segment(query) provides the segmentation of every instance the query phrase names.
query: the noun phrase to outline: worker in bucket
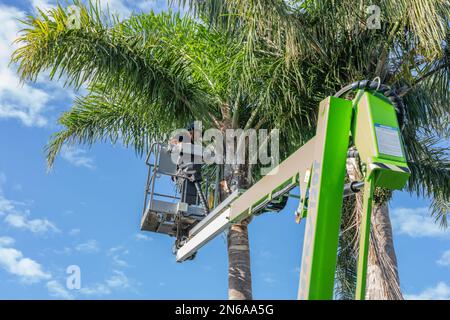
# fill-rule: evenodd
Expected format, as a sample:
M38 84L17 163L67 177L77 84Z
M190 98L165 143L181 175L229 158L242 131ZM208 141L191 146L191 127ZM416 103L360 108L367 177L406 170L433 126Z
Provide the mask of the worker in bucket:
M180 152L177 164L177 176L173 178L181 195L181 201L186 203L189 205L198 205L198 201L200 200L205 208L206 203L203 203L203 201L200 185L202 178L201 171L202 163L196 163L194 155L194 144L201 136L201 130L195 127L195 123L191 123L182 134L179 134L173 139L169 141L172 146L183 144L182 152ZM192 148L186 148L186 144L192 145ZM190 154L183 154L187 152Z

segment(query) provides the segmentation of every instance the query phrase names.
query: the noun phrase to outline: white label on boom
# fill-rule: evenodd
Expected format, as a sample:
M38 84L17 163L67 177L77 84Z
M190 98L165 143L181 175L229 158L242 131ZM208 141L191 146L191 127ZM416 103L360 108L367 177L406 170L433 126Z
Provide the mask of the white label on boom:
M377 139L379 153L392 156L404 158L399 133L397 128L383 125L379 124L375 124L376 139Z

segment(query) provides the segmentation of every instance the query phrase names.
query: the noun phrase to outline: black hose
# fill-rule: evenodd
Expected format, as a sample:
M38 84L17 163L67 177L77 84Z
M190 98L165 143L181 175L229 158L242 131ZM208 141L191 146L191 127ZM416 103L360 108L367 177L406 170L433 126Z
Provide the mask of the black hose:
M200 183L198 181L194 181L194 184L197 190L198 196L199 194L200 201L204 209L205 214L206 216L209 212L209 209L204 195L201 189Z
M364 80L360 80L362 81L357 81L344 87L337 92L333 97L339 97L351 91L362 90L369 90L377 92L385 96L391 103L396 111L399 123L401 129L403 129L405 122L405 109L403 101L397 94L396 90L384 84L380 84L380 83L376 81Z
M364 181L353 181L345 185L344 186L344 190L343 197L347 197L357 193L364 187Z

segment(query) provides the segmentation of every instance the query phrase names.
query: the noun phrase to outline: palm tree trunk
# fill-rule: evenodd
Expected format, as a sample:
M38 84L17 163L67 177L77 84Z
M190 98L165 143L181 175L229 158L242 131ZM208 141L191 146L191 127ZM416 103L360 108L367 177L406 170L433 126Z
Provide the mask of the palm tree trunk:
M402 300L403 298L400 287L397 262L393 240L392 229L386 197L378 197L375 195L371 218L371 225L369 251L367 274L366 291L366 299L371 300ZM347 170L350 180L361 180L361 176L356 159L347 159ZM359 223L363 207L362 195L361 192L355 196L356 200L355 206L357 221L356 227Z
M252 286L250 260L250 251L248 235L248 224L251 220L247 219L237 224L233 224L228 231L227 239L228 259L228 296L229 300L252 300ZM221 182L220 186L221 200L225 199L231 192L238 188L244 188L248 187L246 166L242 166L224 165L224 178Z
M232 225L228 233L228 253L229 265L228 294L229 300L252 300L252 287L250 263L250 253L248 235L248 221L246 220L241 223Z
M387 202L379 204L374 204L371 220L371 229L367 276L366 299L371 300L404 300L400 288L400 284L396 257L393 240L392 229Z

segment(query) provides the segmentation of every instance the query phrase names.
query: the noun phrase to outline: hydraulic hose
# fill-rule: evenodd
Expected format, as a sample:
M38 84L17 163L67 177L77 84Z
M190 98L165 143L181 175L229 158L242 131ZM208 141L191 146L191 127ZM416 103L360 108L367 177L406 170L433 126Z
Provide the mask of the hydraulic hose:
M199 196L200 201L204 209L205 214L206 216L209 212L209 209L204 195L201 189L200 183L197 181L195 181L194 184L196 188L197 192Z
M344 87L337 92L333 97L339 97L351 91L362 90L369 90L377 92L383 95L391 102L394 107L396 111L399 123L401 129L403 129L405 122L405 109L403 101L398 95L395 89L391 87L376 81L364 80L360 80L362 81L357 81Z

